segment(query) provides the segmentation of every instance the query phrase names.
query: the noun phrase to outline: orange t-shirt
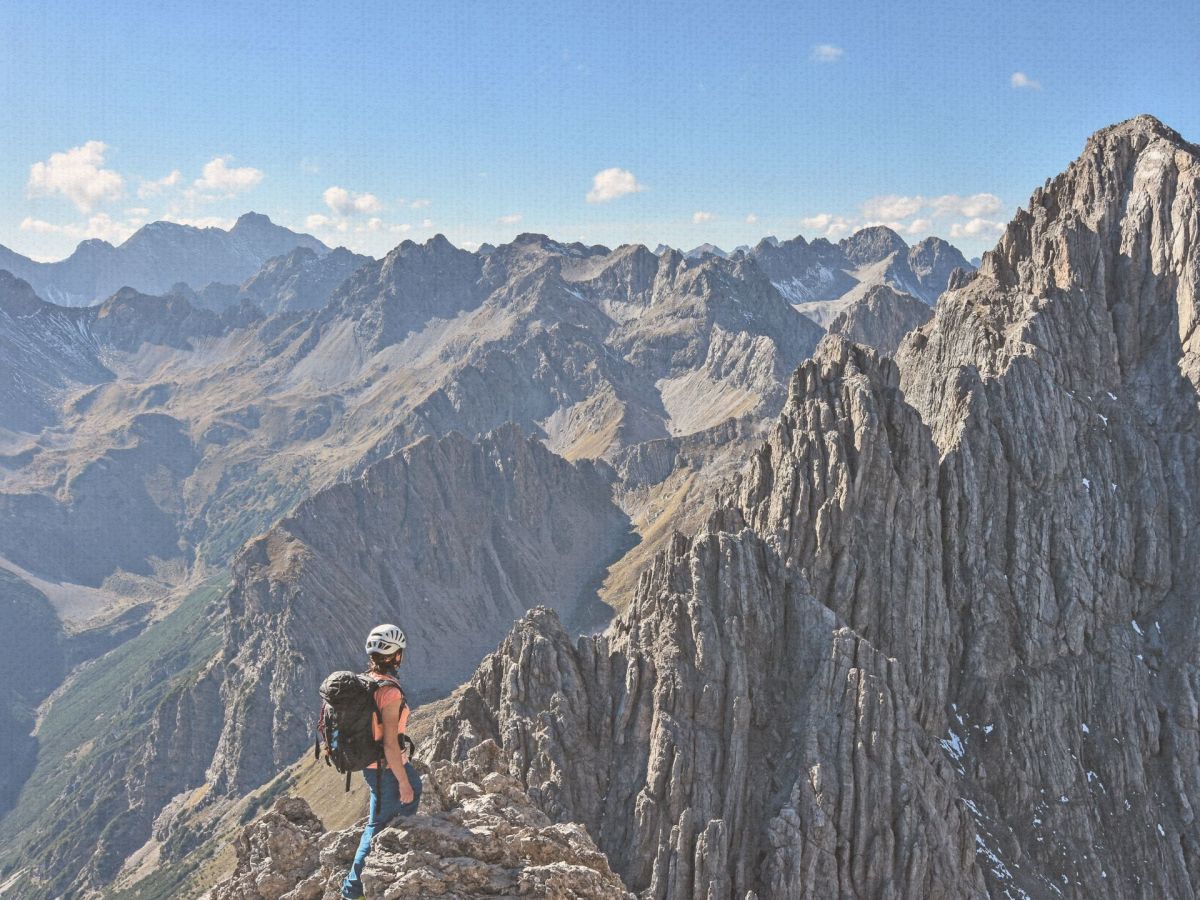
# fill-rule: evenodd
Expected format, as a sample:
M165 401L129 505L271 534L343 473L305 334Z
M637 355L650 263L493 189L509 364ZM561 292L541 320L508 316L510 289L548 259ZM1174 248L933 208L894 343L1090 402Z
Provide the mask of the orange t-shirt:
M374 696L375 702L381 713L387 707L404 700L404 695L397 681L387 676L378 676L372 675L371 677L380 682L380 686L376 691ZM404 733L409 715L409 709L406 703L400 714L397 730L398 735ZM382 739L382 728L379 720L373 719L373 732L376 740ZM376 763L372 762L366 767L372 769L376 768Z

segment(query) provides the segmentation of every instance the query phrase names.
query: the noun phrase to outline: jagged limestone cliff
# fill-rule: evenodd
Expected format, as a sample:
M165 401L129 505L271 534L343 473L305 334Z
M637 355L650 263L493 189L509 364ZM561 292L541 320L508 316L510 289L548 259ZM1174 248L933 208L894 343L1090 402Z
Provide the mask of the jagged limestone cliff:
M455 759L481 738L496 738L513 754L509 769L553 817L583 821L629 886L649 897L949 897L984 896L1193 897L1200 888L1196 803L1200 802L1200 751L1197 740L1200 478L1200 425L1196 382L1200 151L1154 120L1143 116L1096 134L1069 170L1037 193L975 275L943 296L933 320L904 341L895 364L831 336L798 371L777 427L705 528L690 540L680 539L643 577L629 612L603 635L574 644L547 612L525 619L478 671L440 727L437 753Z

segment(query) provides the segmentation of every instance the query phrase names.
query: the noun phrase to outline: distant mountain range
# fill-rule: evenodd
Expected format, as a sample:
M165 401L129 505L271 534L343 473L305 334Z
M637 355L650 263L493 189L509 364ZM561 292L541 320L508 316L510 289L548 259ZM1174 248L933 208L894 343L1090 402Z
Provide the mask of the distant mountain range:
M149 294L165 294L179 281L199 290L214 282L238 285L254 274L269 260L302 248L324 255L330 248L311 235L298 233L272 223L267 216L252 212L242 215L229 230L196 227L158 220L143 227L117 247L103 240L84 240L67 259L42 264L0 245L0 268L28 282L40 298L65 306L89 306L128 286Z

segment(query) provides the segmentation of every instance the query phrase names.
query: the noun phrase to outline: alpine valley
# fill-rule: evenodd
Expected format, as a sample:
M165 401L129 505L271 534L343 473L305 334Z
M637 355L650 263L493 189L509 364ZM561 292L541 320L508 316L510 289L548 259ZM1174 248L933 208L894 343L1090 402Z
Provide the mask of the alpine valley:
M311 761L317 686L330 670L358 666L362 638L376 622L397 621L409 634L403 676L425 785L421 811L378 837L363 877L368 896L725 898L1198 897L1200 884L1200 147L1145 115L1096 132L1070 167L1038 189L976 268L938 237L911 246L884 225L839 240L769 239L737 250L586 246L531 233L469 252L438 236L371 259L246 213L228 230L153 222L118 246L87 240L65 261L41 264L0 247L0 663L8 689L0 713L8 760L0 780L0 897L333 900L357 844L365 796Z

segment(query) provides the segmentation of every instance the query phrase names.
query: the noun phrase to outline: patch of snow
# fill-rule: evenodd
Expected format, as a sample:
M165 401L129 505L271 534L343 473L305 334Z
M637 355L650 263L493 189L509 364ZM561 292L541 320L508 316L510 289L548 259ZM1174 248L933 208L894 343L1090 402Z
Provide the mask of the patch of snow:
M1080 723L1080 727L1082 732L1089 735L1090 731L1088 725L1085 723Z
M1139 626L1136 620L1131 620L1131 626L1139 636L1143 636L1144 634L1142 630Z
M1083 478L1082 483L1086 490L1090 493L1091 485L1091 481L1087 478Z
M1108 397L1112 400L1117 400L1117 398L1114 394L1110 392L1106 392Z
M961 761L965 752L961 738L952 730L948 729L948 738L938 740L942 747L957 761Z

